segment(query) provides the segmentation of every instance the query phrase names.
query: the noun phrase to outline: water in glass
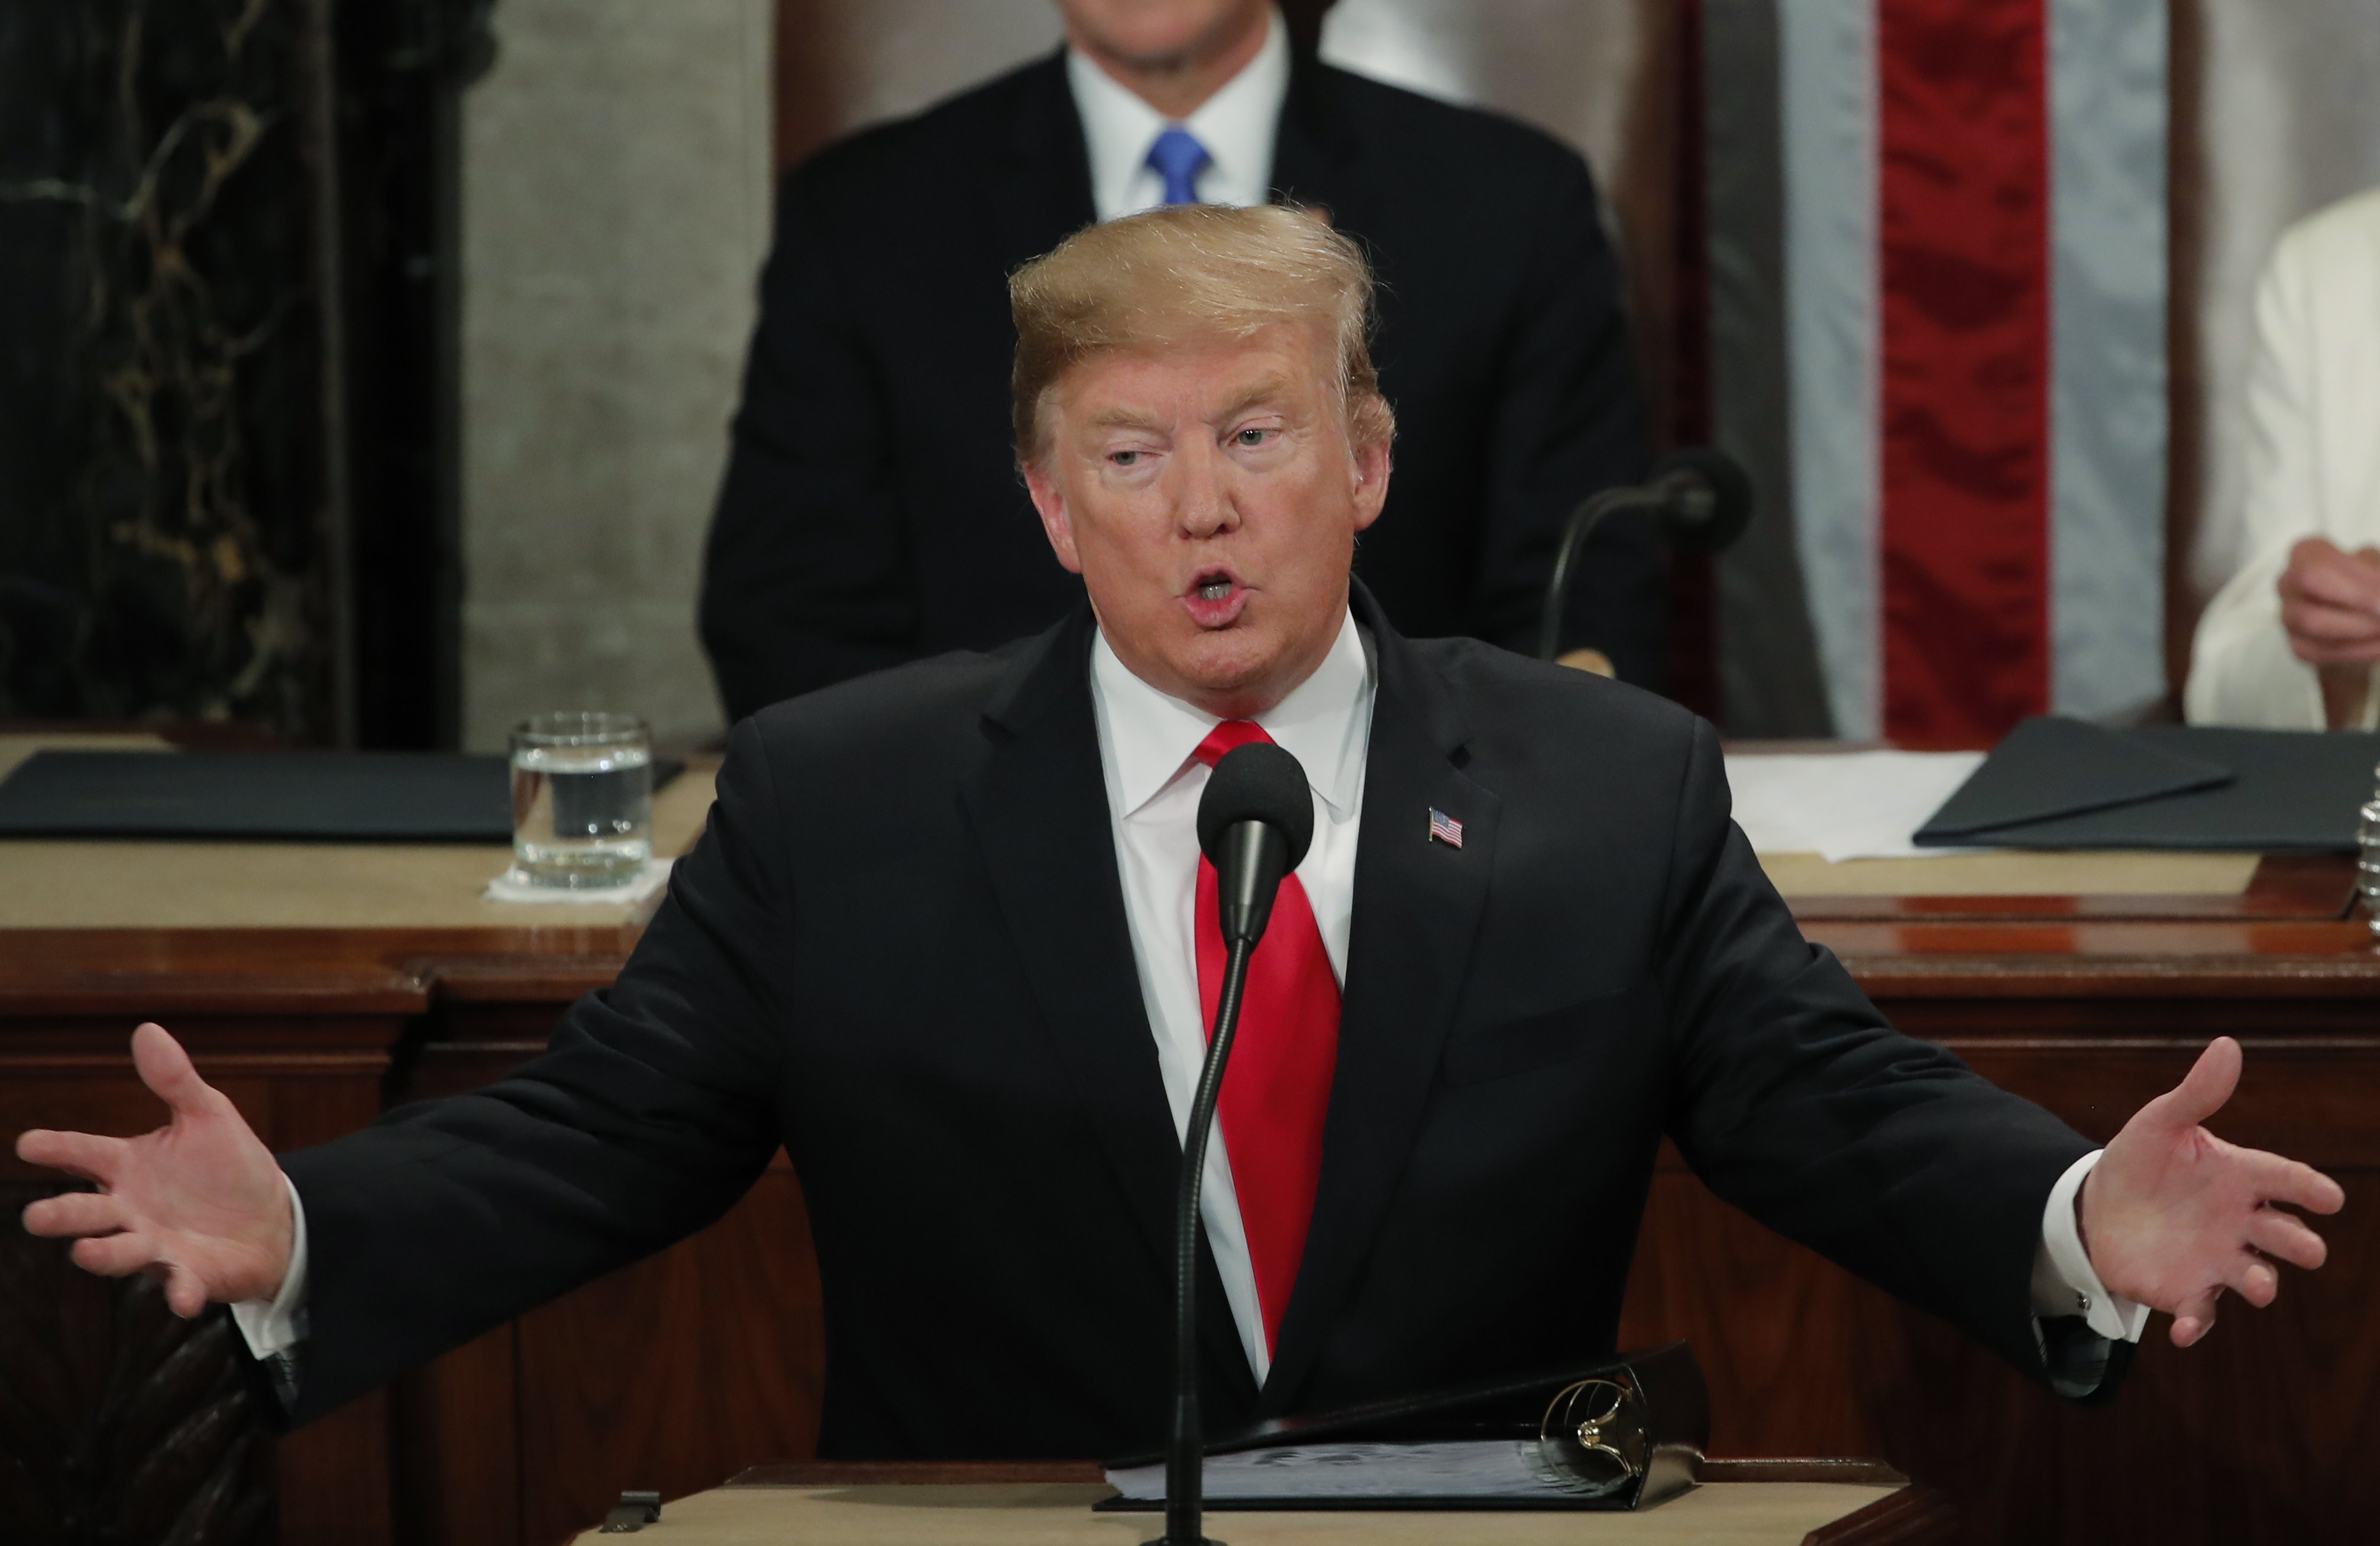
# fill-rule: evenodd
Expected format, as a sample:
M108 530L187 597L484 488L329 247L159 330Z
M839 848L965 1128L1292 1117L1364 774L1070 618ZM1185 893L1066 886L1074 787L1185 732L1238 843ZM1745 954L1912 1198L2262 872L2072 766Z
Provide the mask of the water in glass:
M511 768L516 868L525 877L541 883L569 888L612 887L635 879L650 858L651 757L649 736L642 723L628 716L589 713L544 715L524 723L515 733Z

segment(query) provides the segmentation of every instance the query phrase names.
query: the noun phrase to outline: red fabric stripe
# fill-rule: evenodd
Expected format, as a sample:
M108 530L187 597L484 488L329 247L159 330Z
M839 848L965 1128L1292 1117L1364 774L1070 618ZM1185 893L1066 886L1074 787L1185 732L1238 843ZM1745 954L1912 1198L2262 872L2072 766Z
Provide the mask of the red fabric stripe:
M1988 743L2023 716L2046 711L2049 694L2048 406L2050 316L2046 0L1878 0L1879 155L1882 720L1888 738L1912 743Z

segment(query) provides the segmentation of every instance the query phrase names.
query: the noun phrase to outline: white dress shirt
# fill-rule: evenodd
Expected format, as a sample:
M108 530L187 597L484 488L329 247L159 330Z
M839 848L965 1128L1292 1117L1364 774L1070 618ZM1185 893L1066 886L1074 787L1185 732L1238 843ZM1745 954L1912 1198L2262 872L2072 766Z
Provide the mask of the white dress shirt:
M1195 901L1199 856L1195 816L1211 771L1192 754L1220 720L1142 682L1123 664L1101 634L1092 651L1091 688L1113 834L1137 974L1178 1138L1184 1135L1208 1046L1196 966ZM1321 666L1275 708L1257 717L1257 723L1304 767L1311 785L1316 821L1313 844L1297 869L1331 967L1343 989L1360 812L1374 689L1371 669L1356 625L1348 615ZM1211 1135L1202 1187L1202 1218L1234 1322L1259 1385L1269 1369L1263 1319L1220 1124Z
M1184 1136L1208 1043L1196 968L1195 904L1198 858L1195 815L1210 772L1193 753L1220 720L1135 677L1100 635L1093 648L1089 686L1134 961L1178 1138ZM1344 988L1353 892L1376 678L1366 645L1350 615L1318 671L1257 722L1307 773L1317 820L1312 846L1297 869L1334 975ZM2070 1166L2046 1199L2031 1282L2033 1309L2042 1319L2081 1314L2099 1335L2137 1342L2149 1311L2107 1292L2081 1241L2074 1199L2098 1152ZM1263 1319L1220 1124L1211 1137L1202 1187L1202 1220L1236 1329L1259 1385L1269 1370ZM308 1238L302 1205L292 1187L297 1233L292 1266L276 1297L235 1305L234 1319L256 1357L268 1359L302 1341Z
M1102 222L1161 204L1163 179L1147 163L1150 148L1165 128L1182 127L1204 146L1211 159L1195 180L1202 202L1247 207L1269 202L1277 125L1290 82L1290 53L1285 26L1277 9L1270 18L1267 38L1255 57L1184 120L1170 120L1083 54L1070 48L1065 58L1069 83L1084 129L1096 215Z

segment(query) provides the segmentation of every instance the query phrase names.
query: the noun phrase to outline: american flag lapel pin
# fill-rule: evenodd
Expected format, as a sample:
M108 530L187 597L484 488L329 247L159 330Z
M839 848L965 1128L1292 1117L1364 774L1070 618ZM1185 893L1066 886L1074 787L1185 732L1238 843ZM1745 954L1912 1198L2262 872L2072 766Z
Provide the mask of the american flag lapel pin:
M1428 811L1428 839L1443 843L1458 850L1463 846L1463 823L1432 807Z

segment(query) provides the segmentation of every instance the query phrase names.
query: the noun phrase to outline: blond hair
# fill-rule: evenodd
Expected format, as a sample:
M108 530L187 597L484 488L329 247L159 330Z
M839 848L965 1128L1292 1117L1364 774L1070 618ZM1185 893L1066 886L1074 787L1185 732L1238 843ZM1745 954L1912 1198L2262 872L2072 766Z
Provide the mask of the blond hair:
M1008 285L1018 339L1012 377L1014 433L1020 462L1035 462L1046 449L1048 400L1065 372L1094 353L1151 350L1196 337L1245 338L1267 327L1291 322L1317 327L1335 344L1337 389L1353 445L1385 444L1393 435L1393 414L1380 392L1367 341L1374 320L1374 281L1358 246L1314 213L1294 207L1194 205L1163 207L1087 227L1012 274Z

